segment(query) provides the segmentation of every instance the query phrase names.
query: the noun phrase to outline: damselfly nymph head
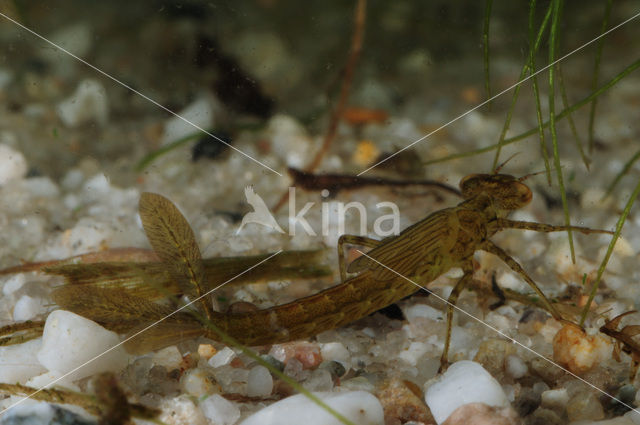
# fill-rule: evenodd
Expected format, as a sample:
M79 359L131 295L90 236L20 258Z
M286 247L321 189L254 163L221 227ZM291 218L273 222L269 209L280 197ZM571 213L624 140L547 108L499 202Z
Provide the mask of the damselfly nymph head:
M505 210L513 210L521 208L528 204L532 198L532 193L529 187L513 176L504 174L472 174L463 178L460 183L460 187L462 194L465 199L470 199L479 195L483 194L490 197L498 209Z

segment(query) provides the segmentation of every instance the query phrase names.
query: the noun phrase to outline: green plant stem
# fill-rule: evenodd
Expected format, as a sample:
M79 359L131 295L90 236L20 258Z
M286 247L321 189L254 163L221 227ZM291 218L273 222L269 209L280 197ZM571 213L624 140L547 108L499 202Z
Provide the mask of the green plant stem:
M195 140L203 136L201 132L195 132L179 139L164 146L157 150L152 152L146 156L135 166L135 170L139 172L144 170L148 166L159 157L176 148L190 141Z
M532 32L531 35L531 39L529 55L529 60L524 65L518 78L518 81L522 81L528 72L534 73L530 65L533 61L533 58L538 50L541 43L542 37L547 26L551 15L551 7L549 7L540 27L536 38L534 40ZM519 83L515 88L510 107L501 132L496 153L492 167L494 171L497 166L504 141L511 122L512 117L519 94L521 86ZM532 0L533 6L531 7L535 8L535 0ZM538 108L538 112L541 113L540 108ZM548 169L548 158L546 162ZM544 151L546 155L546 146ZM529 25L532 25L531 20Z
M631 209L640 192L640 182L639 180L633 192L629 198L625 206L623 211L618 220L615 231L606 253L598 269L597 275L588 299L581 316L580 322L580 326L583 326L595 295L608 262L613 252L616 243L620 235L622 228Z
M544 128L539 89L535 65L535 51L529 57L529 69L532 76L532 86L536 107L536 119L538 124L540 145L540 150L545 166L545 174L547 178L548 185L552 186L551 172ZM552 9L550 4L545 15L545 16L538 32L538 40L534 39L535 12L536 8L536 0L531 0L529 14L529 43L532 46L538 43L550 19ZM504 138L500 141L504 144Z
M548 97L549 109L549 126L551 133L553 152L554 165L557 179L560 190L563 208L565 223L566 226L570 226L570 219L568 203L564 185L562 168L560 163L558 139L556 127L555 106L555 66L549 67L549 93ZM560 19L562 4L562 0L553 0L553 11L552 22L550 30L549 55L549 63L553 63L556 58L556 50L559 44L558 37L558 23ZM575 252L571 228L569 227L567 231L572 262L575 264Z
M596 91L574 104L569 108L567 108L555 116L556 120L560 120L588 103L605 92L620 81L629 74L640 67L640 59L638 59L602 86ZM462 153L449 155L444 157L423 162L425 166L457 159L469 157L488 152L498 148L499 144L496 144ZM503 146L518 142L539 132L539 128L535 127L518 135L505 139ZM545 121L542 126L546 128L549 124L549 121Z
M584 151L582 141L578 133L575 123L571 114L570 113L567 117L568 122L578 150L582 160L587 170L589 170L590 161L587 157ZM561 96L564 108L566 108L570 105L564 82L564 75L561 67L559 64L558 69L558 75L559 79Z
M611 194L612 192L624 175L626 175L633 165L640 157L640 149L626 162L622 170L618 173L613 181L607 189L603 198L603 199L607 196Z
M594 70L592 84L592 90L596 89L598 85L599 72L604 42L604 37L598 40L597 43L596 53L594 63ZM594 145L594 132L595 112L597 103L597 99L594 99L591 104L589 115L588 132L588 138L589 152L592 153ZM612 0L607 0L600 34L605 32L607 28L612 7Z

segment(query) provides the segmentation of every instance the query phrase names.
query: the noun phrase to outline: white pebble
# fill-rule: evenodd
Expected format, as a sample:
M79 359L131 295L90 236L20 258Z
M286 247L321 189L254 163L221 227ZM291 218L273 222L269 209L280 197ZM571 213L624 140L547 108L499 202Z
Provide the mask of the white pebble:
M505 359L506 370L514 379L518 379L526 375L528 368L526 364L520 357L516 355L510 354Z
M317 369L312 371L309 377L304 380L303 384L304 388L310 391L330 391L334 386L333 380L330 372L326 369Z
M171 425L207 425L207 421L202 412L194 403L188 395L182 395L177 397L163 400L159 406L161 413L158 418L160 422Z
M240 410L234 403L217 394L213 395L208 397L199 403L200 408L205 417L213 423L217 425L234 425L240 417Z
M37 376L33 377L26 382L25 385L36 388L42 388L49 385L54 386L63 387L70 390L79 392L81 390L77 385L73 384L69 377L63 377L62 373L53 371L55 372L46 372Z
M46 402L36 402L32 400L25 401L12 407L2 415L2 423L11 424L52 424L57 423L56 418L57 409L53 405ZM17 403L19 399L17 397L13 397L5 400L11 400L11 404ZM7 404L3 408L9 407Z
M78 188L82 183L84 181L85 177L84 173L79 169L74 168L67 171L64 177L62 178L61 183L62 187L68 190L74 190Z
M508 400L500 384L478 363L471 361L464 360L455 363L432 385L426 390L425 400L438 424L442 424L457 408L466 404L478 402L497 407L505 407L509 406Z
M208 364L213 367L216 368L223 366L231 362L231 361L236 355L234 351L228 347L226 347L219 351L213 356L209 359Z
M340 421L303 395L299 394L279 401L259 411L243 421L240 425L341 425ZM360 425L384 425L383 409L378 399L368 392L360 391L339 393L321 392L312 393L325 403L353 422Z
M45 312L46 310L44 302L42 298L36 297L31 297L27 295L22 295L15 304L13 312L13 318L15 322L20 322L33 319L36 316Z
M335 361L340 363L344 366L346 370L350 369L351 365L351 354L343 344L339 342L331 342L329 343L321 344L321 355L323 360L328 361Z
M28 169L26 160L22 154L22 153L5 144L0 144L0 185L3 185L10 181L23 178L26 174Z
M39 362L50 371L59 372L63 374L70 372L70 380L75 380L98 373L108 371L120 371L127 363L128 356L121 346L106 352L120 342L118 335L113 332L109 331L92 321L74 313L62 310L56 310L47 317L43 333L42 346L37 355ZM72 372L76 368L86 362L90 362L81 368ZM92 361L95 356L99 357Z
M89 198L94 199L98 198L102 195L106 194L110 191L111 187L109 182L104 173L99 173L87 179L82 189Z
M180 386L183 392L198 398L220 392L219 386L211 379L210 374L207 370L199 368L191 369L185 372L180 379Z
M420 342L412 342L409 347L405 350L401 351L397 357L401 359L413 366L415 366L420 358L427 352L429 347L427 344Z
M403 309L403 312L408 321L411 323L415 322L417 318L421 318L428 319L435 321L443 321L443 312L428 305L422 304L416 304Z
M569 401L569 396L566 388L559 388L561 389L556 389L544 391L541 395L541 404L546 407L553 408L565 408Z
M59 197L60 191L56 183L55 183L48 177L32 177L25 180L25 189L29 192L31 196L36 197L41 197L54 198Z
M169 346L158 351L153 355L152 360L155 365L162 366L166 368L168 372L169 371L179 368L182 361L182 356L180 352L176 346Z
M0 382L7 383L23 383L35 376L47 370L38 362L37 354L42 345L42 338L38 338L21 344L0 347Z
M4 283L3 290L3 295L7 296L13 293L22 287L26 283L26 279L24 274L20 273L15 275L11 277Z
M523 292L529 286L521 278L514 273L509 272L505 272L498 275L496 279L497 284L502 288L509 289L516 291Z
M306 131L302 125L292 117L285 115L276 115L270 119L266 132L269 139L272 140L272 146L274 153L280 157L285 159L287 165L291 167L303 167L306 163L311 143L311 140L306 133Z
M192 103L178 113L183 119L175 116L166 121L164 127L164 131L161 144L165 145L189 135L201 131L193 125L195 125L205 130L211 129L214 124L214 109L215 105L213 99L207 96L203 96Z
M271 374L267 368L258 364L250 370L247 383L247 395L250 397L264 397L271 394L273 387L273 380Z
M90 79L86 79L81 81L73 94L58 105L57 110L59 117L64 124L69 127L75 127L90 122L94 122L102 126L106 125L108 121L109 111L108 101L105 90L102 84L96 80Z

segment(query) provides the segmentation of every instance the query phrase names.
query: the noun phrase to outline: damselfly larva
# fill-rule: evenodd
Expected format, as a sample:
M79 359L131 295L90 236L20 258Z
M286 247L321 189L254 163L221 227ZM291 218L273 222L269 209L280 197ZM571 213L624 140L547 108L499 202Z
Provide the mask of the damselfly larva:
M393 282L402 277L423 286L454 267L460 267L464 273L453 289L448 299L446 340L441 360L441 368L446 367L451 333L453 308L462 290L473 278L472 259L475 251L480 250L496 255L514 271L524 279L541 299L546 309L557 319L564 319L559 312L519 264L501 248L489 239L499 231L505 229L522 229L544 232L564 231L569 229L585 233L613 233L609 231L573 226L559 226L533 222L511 220L506 217L512 212L528 204L532 198L532 191L520 179L504 174L471 174L461 180L460 189L465 200L455 207L444 209L433 213L421 221L407 228L398 235L380 241L360 236L343 235L338 242L340 269L342 280L346 281L346 273L368 273L372 279ZM345 267L343 255L345 243L370 247L370 251Z

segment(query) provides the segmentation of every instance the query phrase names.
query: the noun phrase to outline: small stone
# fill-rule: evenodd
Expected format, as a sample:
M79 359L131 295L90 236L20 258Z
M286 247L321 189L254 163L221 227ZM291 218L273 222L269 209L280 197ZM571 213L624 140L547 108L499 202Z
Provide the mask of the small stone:
M491 406L481 403L470 403L462 406L455 410L442 425L520 425L519 417L511 407L499 407Z
M180 352L176 346L170 346L160 350L153 354L152 360L155 365L166 367L167 372L179 368L182 361L182 356Z
M261 355L260 357L266 362L281 372L283 371L285 367L284 363L276 359L272 356L267 354L268 355Z
M213 367L216 368L229 364L236 355L234 351L228 347L225 347L214 355L209 359L208 364Z
M13 180L16 180L24 178L27 172L27 163L22 153L5 144L0 144L0 186L5 184Z
M540 393L529 387L523 387L514 401L513 406L517 413L522 417L528 416L539 407L541 402L541 398Z
M569 400L567 406L566 410L569 420L570 421L589 420L593 421L603 419L605 416L603 407L596 395L587 391L580 391Z
M509 354L505 359L505 367L508 374L515 379L518 379L524 377L528 371L528 368L525 362L518 356L514 354Z
M591 369L612 355L612 343L599 333L592 336L585 333L582 329L575 325L567 324L560 329L553 340L553 357L556 362L566 367L572 372L576 374L581 374Z
M214 378L204 369L192 369L185 372L180 379L180 388L186 393L195 397L201 397L221 392L220 386L216 383Z
M412 366L416 366L418 362L425 354L429 350L429 346L427 344L420 342L416 341L411 343L407 349L402 351L398 354L398 358L403 360Z
M501 386L479 363L465 360L454 363L433 385L426 390L425 400L438 424L443 423L456 409L466 404L478 402L497 407L509 407L509 402Z
M271 394L273 387L273 379L268 369L260 364L252 368L249 372L247 384L247 395L250 397L265 397Z
M3 290L3 295L7 296L13 293L22 287L26 282L25 274L21 273L15 275L11 277L4 283Z
M349 351L342 343L338 342L331 342L327 343L321 344L320 352L323 360L335 361L341 363L347 371L351 366L351 355Z
M334 385L333 380L331 373L327 370L323 368L319 368L312 371L309 377L303 382L303 386L310 391L328 391L332 389Z
M443 312L428 305L424 304L417 304L410 306L403 309L403 312L407 320L411 323L417 322L417 319L429 319L435 321L443 321L444 317Z
M214 101L210 96L205 94L183 109L177 114L180 116L175 116L166 121L164 125L164 133L162 139L162 145L168 144L189 135L201 131L196 127L199 127L206 130L212 128L214 124Z
M118 335L104 328L92 321L74 313L62 310L57 310L49 314L45 323L42 340L42 346L37 355L38 361L50 371L54 371L63 374L70 372L69 380L74 380L99 373L109 371L116 372L121 370L127 363L128 356L122 347L112 348L120 342ZM84 367L74 371L80 364Z
M414 421L429 424L435 422L428 408L421 399L404 382L397 378L393 378L382 385L377 395L383 407L386 425L400 425L410 421Z
M566 425L566 419L561 418L560 415L553 410L541 407L538 407L527 419L527 424L536 425Z
M473 360L478 363L491 374L495 376L500 377L504 375L506 360L509 355L513 355L515 353L516 349L515 345L504 339L491 338L482 342Z
M566 388L555 389L546 391L541 394L541 403L544 407L564 409L569 401L569 396Z
M346 370L342 363L335 361L323 361L319 366L319 368L326 369L332 376L336 378L344 376L346 372Z
M217 394L215 394L201 401L199 404L201 410L205 417L215 425L232 425L236 423L240 417L241 414L239 408L232 402Z
M73 391L80 392L80 388L76 385L67 377L62 374L63 373L53 371L53 372L50 371L33 377L26 382L25 385L36 388L42 388L53 384L55 386L65 388Z
M96 80L91 79L87 79L80 82L76 90L71 96L60 103L57 109L59 117L66 126L71 127L76 127L85 123L94 122L99 125L103 126L107 124L109 115L109 105L104 86Z
M279 401L259 411L243 421L240 425L342 425L340 421L303 395L299 394ZM325 403L354 423L361 425L384 425L384 418L383 409L378 399L368 392L360 391L335 393L327 392L320 392L312 393Z
M209 360L212 356L216 354L217 350L210 344L199 344L198 349L197 351L199 356L204 359Z
M7 383L25 383L28 379L47 371L40 363L37 358L37 354L42 345L42 338L38 338L21 344L0 347L0 382Z
M286 364L292 359L298 360L302 365L303 369L311 369L317 367L322 361L322 357L319 345L315 343L297 341L295 342L274 345L269 353L270 355Z
M43 299L38 297L31 297L27 295L24 295L19 298L14 307L13 318L15 322L20 322L30 320L38 315L46 312L45 304Z
M187 395L182 395L177 397L163 400L160 405L161 413L158 418L159 421L169 425L207 425L207 421L202 412Z

